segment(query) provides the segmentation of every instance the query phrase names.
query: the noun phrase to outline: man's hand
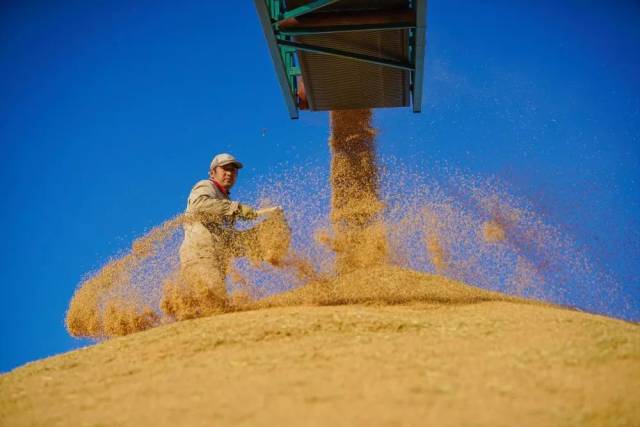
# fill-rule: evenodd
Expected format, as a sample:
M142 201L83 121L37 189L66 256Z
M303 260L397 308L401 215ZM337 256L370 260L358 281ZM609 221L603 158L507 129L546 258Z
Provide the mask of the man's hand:
M259 217L261 216L270 215L278 212L282 212L282 207L278 206L275 207L265 208L257 210L256 212Z

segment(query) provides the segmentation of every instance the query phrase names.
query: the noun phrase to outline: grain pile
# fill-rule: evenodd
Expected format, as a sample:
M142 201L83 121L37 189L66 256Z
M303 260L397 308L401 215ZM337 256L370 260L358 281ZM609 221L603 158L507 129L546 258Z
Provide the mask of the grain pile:
M291 301L269 301L269 309L238 312L174 323L30 363L0 376L0 425L16 427L53 426L235 426L239 425L372 426L509 426L515 424L529 426L636 426L640 424L640 325L615 319L538 304L515 303L497 295L438 276L397 268L377 267L370 271L382 279L372 283L365 270L348 273L323 292L307 292L305 287L278 296L289 294ZM323 305L340 297L345 305ZM393 297L394 305L375 303ZM308 300L314 305L295 306Z

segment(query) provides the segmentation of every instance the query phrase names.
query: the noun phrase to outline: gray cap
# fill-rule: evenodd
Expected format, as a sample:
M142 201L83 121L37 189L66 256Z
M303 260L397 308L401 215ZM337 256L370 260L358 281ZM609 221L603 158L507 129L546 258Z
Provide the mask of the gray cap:
M236 159L233 155L226 153L222 153L215 156L212 161L210 165L210 170L214 169L215 167L222 166L230 164L233 164L239 169L243 168L243 164Z

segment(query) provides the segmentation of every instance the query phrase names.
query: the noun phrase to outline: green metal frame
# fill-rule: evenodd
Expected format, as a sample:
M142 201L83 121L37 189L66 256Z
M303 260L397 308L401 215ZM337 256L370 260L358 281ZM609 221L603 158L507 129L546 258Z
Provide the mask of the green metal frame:
M297 17L314 11L321 8L336 2L340 0L317 0L312 2L294 9L285 12L279 17L279 21Z
M276 72L291 118L298 118L297 78L301 72L297 62L296 51L300 50L341 57L374 64L407 70L411 72L411 80L410 91L412 96L414 112L421 112L426 23L426 0L412 0L411 7L416 11L416 23L358 25L348 26L282 30L278 27L285 20L301 16L337 2L341 0L316 0L292 10L286 10L285 0L254 0L272 58ZM409 29L409 63L401 62L318 46L294 42L291 37L299 35L378 30L390 30L392 29Z
M427 0L414 0L414 7L416 11L416 26L412 32L413 41L409 44L412 49L412 59L415 69L411 74L412 80L411 89L413 108L413 113L421 113L423 89L424 60L426 45L426 22Z
M279 30L279 34L285 36L294 36L319 34L338 33L350 32L367 31L398 30L411 29L415 28L415 24L406 22L408 23L392 24L370 24L352 25L347 27L343 26L332 26L308 28L297 28L293 29Z
M346 58L379 65L402 69L410 71L414 71L415 69L411 63L389 60L372 56L339 50L331 48L316 46L284 40L278 40L277 43L281 46L290 47L299 50L323 54Z

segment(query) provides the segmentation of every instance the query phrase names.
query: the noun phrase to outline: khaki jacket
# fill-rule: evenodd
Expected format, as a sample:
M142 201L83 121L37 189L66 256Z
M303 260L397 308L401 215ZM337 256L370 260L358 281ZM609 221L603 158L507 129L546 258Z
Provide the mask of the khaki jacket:
M184 239L180 249L180 257L181 263L196 262L202 259L221 259L224 255L226 239L224 234L233 233L236 219L251 220L257 217L255 210L236 201L231 201L228 195L224 193L210 180L202 180L195 184L189 195L186 209L187 219L183 226L184 230Z

